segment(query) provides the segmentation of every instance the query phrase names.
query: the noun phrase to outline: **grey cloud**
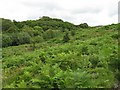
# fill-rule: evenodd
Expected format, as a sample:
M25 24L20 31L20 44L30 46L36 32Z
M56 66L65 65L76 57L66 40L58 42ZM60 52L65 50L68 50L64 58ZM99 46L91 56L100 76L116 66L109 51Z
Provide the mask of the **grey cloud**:
M36 9L40 9L49 11L54 10L61 10L62 9L57 3L49 2L23 2L23 4L24 6Z
M110 10L109 13L110 18L111 17L117 15L118 15L118 13L117 9L115 10Z
M10 8L4 8L3 9L4 5L0 3L1 4L0 7L1 8L0 10L2 11L0 15L2 17L13 19L14 18L18 20L36 19L37 19L42 16L49 16L54 18L60 18L66 21L67 21L78 24L82 22L86 22L92 25L101 24L111 23L116 22L116 17L112 17L116 15L117 15L117 7L114 6L116 5L115 1L111 0L103 0L97 1L95 0L91 0L92 3L89 3L88 0L16 0L12 0L12 2L9 0L8 1L7 3L11 3L7 5ZM4 2L5 4L6 6L6 2ZM103 1L104 1L106 2L104 3ZM7 0L2 0L5 1ZM109 4L107 3L110 2ZM18 9L19 7L19 11ZM11 12L12 10L12 14ZM16 7L18 8L15 8ZM105 21L102 21L103 20Z
M118 15L118 8L120 8L120 3L117 3L117 2L113 4L108 7L108 14L111 18L112 17L116 15Z
M73 9L73 13L78 14L82 14L85 13L83 14L88 13L96 13L96 14L102 11L102 9L98 8L91 8L87 7L89 8L81 8L74 10Z

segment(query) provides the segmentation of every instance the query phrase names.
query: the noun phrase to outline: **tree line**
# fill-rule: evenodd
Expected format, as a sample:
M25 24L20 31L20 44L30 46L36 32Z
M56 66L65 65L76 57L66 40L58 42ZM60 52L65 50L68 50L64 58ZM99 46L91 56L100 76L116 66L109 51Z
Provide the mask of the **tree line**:
M75 32L74 31L80 28L87 28L89 27L87 23L84 23L79 25L75 25L71 23L67 22L62 21L64 20L53 18L51 18L47 16L43 16L43 17L37 20L33 20L21 21L21 22L13 20L12 22L11 20L2 18L2 34L3 38L1 39L3 39L2 46L4 47L11 46L15 46L23 44L38 43L43 42L43 41L59 36L62 32L62 35L65 31L66 32L64 36L63 37L63 42L65 42L69 41L69 37L67 31L71 31L71 35L75 36Z

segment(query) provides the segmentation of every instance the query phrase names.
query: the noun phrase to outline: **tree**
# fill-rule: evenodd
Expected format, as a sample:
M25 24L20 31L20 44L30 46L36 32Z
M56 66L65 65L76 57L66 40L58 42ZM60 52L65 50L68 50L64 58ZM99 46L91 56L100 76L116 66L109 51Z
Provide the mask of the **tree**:
M19 32L18 31L20 30L14 25L10 27L7 31L9 33Z
M12 40L10 36L11 35L5 34L3 34L2 37L2 47L6 47L11 45L12 44Z
M41 32L42 34L43 32L43 31L42 27L38 26L36 26L35 25L34 30L37 30Z
M8 19L2 19L2 28L3 32L7 30L12 26L13 26L13 23Z
M22 29L23 32L27 32L30 36L34 36L33 31L34 33L34 29L28 26L29 25L24 25L24 27Z
M44 39L50 39L55 37L55 34L53 30L49 29L50 30L45 31L44 36L43 34Z
M41 35L42 35L44 31L43 31L42 27L38 26L35 26L34 29L34 33L33 31L34 35L34 36Z
M30 43L40 43L44 41L43 37L41 36L34 36L36 37L32 37L31 40L32 42Z
M31 36L26 32L21 32L18 34L18 38L19 42L18 43L19 45L22 44L30 43L30 40Z
M51 18L47 16L43 16L43 17L39 19L46 21L47 21L51 20Z
M18 31L18 29L12 21L8 19L2 19L2 30L3 32L12 33Z
M83 23L78 26L81 28L88 28L89 27L87 23Z
M20 32L18 33L13 33L11 34L12 46L20 45L23 44L30 43L30 38L31 38L29 34L26 32Z

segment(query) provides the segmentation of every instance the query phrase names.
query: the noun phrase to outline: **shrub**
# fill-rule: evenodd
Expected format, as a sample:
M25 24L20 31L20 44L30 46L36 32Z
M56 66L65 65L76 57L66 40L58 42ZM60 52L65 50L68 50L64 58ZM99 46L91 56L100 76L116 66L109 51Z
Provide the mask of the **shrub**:
M12 42L12 46L20 45L23 44L30 43L30 38L31 38L29 34L25 32L20 32L22 33L12 33L11 36Z
M24 25L22 29L22 31L28 33L31 37L34 36L34 32L33 34L34 30L34 29L26 25Z
M111 68L111 69L116 70L117 68L120 72L120 58L119 60L117 55L112 55L110 56L110 60L109 64Z
M38 26L36 26L35 25L34 30L38 30L38 31L43 33L43 31L42 27Z
M44 31L43 31L42 27L38 26L36 26L35 25L34 30L33 32L34 36L42 35Z
M63 38L63 42L68 42L70 39L68 35L68 34L67 32Z
M78 26L81 28L88 28L89 27L87 23L83 23Z
M30 39L31 43L40 43L44 41L43 37L41 36L37 36L33 37Z
M82 54L84 55L88 55L89 53L88 54L88 49L85 45L83 48L82 46Z
M107 31L109 28L109 26L104 26L104 27Z
M99 58L97 56L93 55L89 57L89 61L91 62L92 66L92 68L95 68L98 64L99 62Z
M2 47L6 47L11 45L12 43L12 41L10 35L6 34L3 34L2 37Z
M118 39L120 35L119 34L115 34L110 37L113 37L111 38Z
M48 30L44 32L43 37L43 38L47 40L55 37L55 32L53 30L49 29Z
M75 35L75 31L72 30L71 33L72 37L73 36Z
M10 20L8 19L2 19L2 25L1 30L2 28L3 33L11 33L19 31L18 27Z
M96 47L97 43L96 42L92 42L88 45L95 45Z
M20 30L14 25L10 27L7 31L9 33L19 32L18 31Z

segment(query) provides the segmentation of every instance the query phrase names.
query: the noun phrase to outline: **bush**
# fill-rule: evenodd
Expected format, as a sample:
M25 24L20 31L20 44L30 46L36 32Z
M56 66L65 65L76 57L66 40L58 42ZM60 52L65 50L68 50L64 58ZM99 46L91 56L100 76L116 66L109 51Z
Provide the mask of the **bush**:
M115 34L110 37L113 37L111 38L118 39L120 35L119 34Z
M116 70L117 68L120 72L120 60L117 55L112 55L110 56L110 60L109 64L111 68L111 69Z
M17 32L20 30L14 25L15 26L11 26L7 31L8 33L12 33Z
M88 45L95 45L96 47L97 43L96 42L92 42Z
M72 30L71 33L72 37L73 36L75 35L75 31Z
M78 26L81 28L88 28L89 27L87 23L83 23Z
M36 36L32 38L31 38L30 42L31 40L31 43L39 43L44 41L43 37L41 36Z
M12 41L12 46L20 45L23 44L30 43L30 38L31 38L29 34L25 32L20 32L22 33L12 33L11 37Z
M68 42L70 39L68 35L68 34L67 32L63 38L63 42Z
M98 65L99 61L99 60L98 56L93 55L89 57L89 60L92 65L92 68L94 68Z
M34 29L26 25L24 25L22 29L22 31L28 33L31 37L34 36L34 32L33 34L34 30Z
M39 30L37 31L43 32L43 31L42 27L38 26L36 26L35 25L34 30Z
M43 31L42 27L38 26L36 26L35 25L34 30L33 32L34 36L42 35L44 31Z
M82 55L88 55L89 53L88 54L88 49L85 45L83 48L82 46Z
M2 19L2 28L3 32L7 32L8 29L12 26L14 26L14 23L10 21L12 20L6 19Z
M109 28L109 26L104 26L104 27L107 31Z
M20 40L19 44L23 44L30 43L30 39L31 37L28 33L24 32L20 32L22 33L19 33L19 42Z
M11 45L12 43L12 41L10 35L6 34L3 34L2 37L2 47L6 47Z
M54 31L50 29L46 31L45 31L43 35L43 38L47 40L55 37L56 36Z

